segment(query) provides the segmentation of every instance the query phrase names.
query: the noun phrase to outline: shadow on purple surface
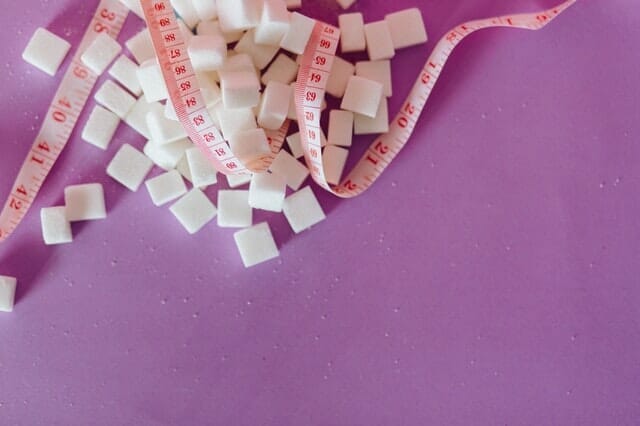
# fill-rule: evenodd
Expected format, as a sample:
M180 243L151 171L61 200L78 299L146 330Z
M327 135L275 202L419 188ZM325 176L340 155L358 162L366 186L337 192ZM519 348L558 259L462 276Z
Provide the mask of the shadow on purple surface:
M47 264L52 254L51 247L47 247L41 242L32 240L28 241L19 240L15 242L4 257L0 261L0 265L7 265L10 274L19 277L19 284L16 291L16 304L19 304L22 299L33 289L38 277Z

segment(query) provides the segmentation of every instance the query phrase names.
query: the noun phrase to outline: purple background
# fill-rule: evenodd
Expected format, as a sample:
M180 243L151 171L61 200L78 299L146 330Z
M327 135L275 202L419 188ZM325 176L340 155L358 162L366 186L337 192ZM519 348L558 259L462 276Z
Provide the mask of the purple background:
M640 201L640 94L638 50L640 11L636 0L582 0L544 31L491 30L473 35L454 53L406 150L367 194L345 202L320 193L329 219L312 230L295 237L282 216L267 215L282 252L279 260L244 270L229 231L211 224L194 237L187 235L166 208L154 208L144 187L135 195L110 180L103 171L123 141L142 147L143 139L123 125L107 154L85 143L75 134L26 220L12 238L0 247L0 273L19 277L16 312L0 316L0 424L5 425L422 425L427 424L630 425L640 423ZM0 36L5 43L0 76L0 195L6 196L62 74L53 79L22 62L20 55L35 27L45 26L76 44L98 1L74 0L3 2ZM428 46L400 51L393 62L395 93L391 108L394 113L437 39L456 23L493 14L538 10L555 4L549 0L359 1L356 7L371 21L390 11L419 4L431 38ZM104 183L110 212L108 220L74 225L74 244L47 248L41 241L38 209L62 203L64 186L93 181ZM335 23L337 10L332 0L308 1L306 11ZM142 23L132 16L119 40L129 38Z

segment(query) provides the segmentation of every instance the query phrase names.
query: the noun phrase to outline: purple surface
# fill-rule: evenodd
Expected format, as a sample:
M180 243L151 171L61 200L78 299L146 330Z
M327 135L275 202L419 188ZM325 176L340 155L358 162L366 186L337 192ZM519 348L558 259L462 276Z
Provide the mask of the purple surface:
M321 194L329 219L309 232L294 236L282 216L268 215L281 249L281 259L247 270L242 267L230 232L212 224L192 238L179 226L167 208L154 208L144 188L134 195L105 177L104 167L123 141L141 147L144 141L124 125L106 154L81 141L76 133L23 225L0 250L0 273L19 277L16 312L0 316L0 423L4 425L417 425L432 424L631 425L640 422L640 249L640 158L639 9L635 0L581 1L544 31L493 30L475 34L454 53L411 142L377 185L361 198L343 202ZM68 0L3 2L0 36L5 41L0 122L0 195L6 196L62 74L53 79L23 63L20 54L35 27L44 26L76 43L98 1ZM453 25L469 19L552 6L549 0L357 1L369 21L398 8L421 5L431 38L428 47L400 51L394 60L394 113L436 40ZM61 203L65 185L95 181L106 185L109 220L74 225L74 244L45 248L40 236L38 209ZM334 21L337 10L332 0L323 0L305 10ZM120 40L125 40L142 24L130 17Z

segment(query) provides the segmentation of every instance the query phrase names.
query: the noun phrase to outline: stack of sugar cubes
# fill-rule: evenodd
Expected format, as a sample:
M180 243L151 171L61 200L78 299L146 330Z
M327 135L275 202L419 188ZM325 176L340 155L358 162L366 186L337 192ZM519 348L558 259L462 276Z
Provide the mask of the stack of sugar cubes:
M216 205L203 190L219 183L216 171L200 149L190 141L173 108L147 28L124 43L133 59L123 53L120 44L105 34L100 34L81 56L82 62L98 76L107 70L110 77L97 90L94 96L96 102L83 129L82 139L100 149L107 150L121 121L147 139L142 150L123 143L106 168L107 175L131 191L136 191L144 183L152 202L158 206L172 203L169 209L188 233L196 233L215 218L220 227L237 228L235 240L244 264L248 267L276 257L279 253L267 222L253 224L253 209L283 213L296 234L325 220L325 215L311 187L303 185L310 174L304 162L300 134L294 132L286 138L288 150L280 150L267 173L226 176L229 189L218 190ZM291 9L301 8L301 0L171 0L209 113L235 155L246 165L271 152L267 134L281 128L287 120L297 121L293 90L300 60L315 25L315 20ZM330 111L327 138L322 134L325 171L329 183L340 183L353 135L380 133L388 131L388 99L392 94L390 60L398 49L426 42L427 38L420 10L409 9L387 15L383 20L365 24L361 12L339 15L342 53L367 51L370 60L353 63L337 57L329 78L327 92L341 107ZM67 190L71 195L64 206L42 210L43 235L48 245L72 241L69 221L103 218L106 214L101 186L89 185ZM69 49L67 42L39 28L25 52L24 59L53 75ZM119 0L141 17L141 6L138 0ZM163 170L162 174L144 182L154 165ZM337 0L344 9L350 7L355 0ZM74 195L84 200L83 209L76 206Z

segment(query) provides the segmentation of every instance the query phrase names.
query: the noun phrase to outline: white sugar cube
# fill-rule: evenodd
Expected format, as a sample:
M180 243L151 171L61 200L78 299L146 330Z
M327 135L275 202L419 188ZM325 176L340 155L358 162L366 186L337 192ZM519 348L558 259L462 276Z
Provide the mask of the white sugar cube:
M260 21L262 8L262 0L217 0L218 17L223 31L229 31L246 30L254 27L258 25Z
M234 134L240 131L251 130L257 128L256 120L252 109L248 108L228 110L223 108L216 109L217 116L221 126L221 130L225 139L228 140L233 137Z
M175 121L179 121L176 110L175 109L170 98L166 101L164 108L164 117L170 120Z
M192 0L193 6L198 16L201 21L207 21L216 19L218 16L216 0Z
M196 29L196 33L199 35L213 35L222 36L225 40L227 44L233 43L239 41L245 33L243 31L239 31L223 32L220 26L219 21L215 20L216 21L203 21L199 23Z
M339 26L341 33L340 37L341 49L343 53L352 52L360 52L366 50L366 41L364 29L364 21L362 13L351 13L347 14L343 14L338 17L339 22Z
M107 174L125 187L134 192L138 189L140 185L153 166L152 161L139 151L128 144L123 144L110 163L107 168Z
M119 1L127 7L127 8L133 12L139 17L144 20L144 13L141 4L139 0L121 0Z
M386 98L382 98L374 118L372 118L358 114L354 114L354 133L355 135L386 133L389 129L388 106Z
M148 111L146 118L148 127L150 132L151 138L156 144L161 145L171 143L187 137L187 133L181 123L179 122L168 119L164 116L164 111L161 112L156 110Z
M31 38L22 54L22 58L27 62L48 74L54 76L67 54L71 46L69 42L50 32L43 28L38 28Z
M178 18L176 22L183 38L185 43L188 45L188 44L190 40L194 35L191 28L187 25L183 19L179 18Z
M258 117L258 124L262 127L266 129L276 130L280 128L286 119L289 108L289 102L291 95L291 87L287 84L282 83L275 81L270 81L267 85L264 91L261 102Z
M333 110L330 113L329 121L328 140L329 144L348 147L352 145L352 140L354 121L354 115L351 111Z
M247 108L251 108L259 104L260 98L260 83L255 73L246 71L220 71L222 97L225 108L230 109Z
M347 110L371 117L375 117L377 111L382 97L383 85L377 82L357 76L352 76L349 80L341 105L341 109Z
M196 187L204 187L218 183L217 182L217 171L200 147L195 146L188 149L185 154L189 168L192 183Z
M234 238L243 262L244 266L248 268L275 258L279 256L279 252L269 226L267 222L263 222L250 228L238 231L234 234Z
M291 90L291 95L289 103L289 110L287 116L288 119L297 121L297 111L295 102L296 96L296 84L297 83L293 82L290 84Z
M366 78L370 80L380 82L383 86L383 95L387 97L392 97L392 87L391 68L389 60L381 60L379 61L365 61L357 62L355 66L355 71L356 75Z
M181 159L185 156L186 150L193 147L193 143L187 138L186 138L167 144L159 145L153 141L148 141L145 145L143 149L144 154L157 166L167 171L176 168Z
M106 80L95 94L94 99L100 104L118 116L119 118L124 119L136 103L136 98L123 89L111 80Z
M399 49L407 47L421 44L426 42L428 38L421 12L419 8L412 8L385 15L385 21L387 22L395 49Z
M255 32L255 42L259 44L275 46L279 46L281 41L287 32L289 28L290 15L287 9L286 4L283 0L265 0L262 12L260 23Z
M141 64L148 60L157 58L156 57L149 30L145 28L125 42L126 48L132 53L138 64Z
M131 110L124 119L125 123L147 139L151 139L151 135L147 125L146 115L151 111L155 111L160 114L164 112L164 108L160 103L156 102L148 103L146 97L142 95L136 102Z
M249 184L251 180L252 176L252 174L236 174L232 175L228 175L226 176L229 188L236 188Z
M59 207L41 208L41 226L43 239L46 245L54 245L70 243L74 240L73 239L70 223L66 218L64 205Z
M81 55L81 61L91 70L97 75L101 75L112 61L118 56L122 49L118 42L104 32L98 34Z
M196 73L196 76L201 87L201 93L206 103L207 107L211 107L222 101L222 97L220 88L216 82L217 78L217 74L210 72L205 72L203 73Z
M355 2L357 0L337 0L337 2L343 9L347 9L352 6Z
M183 179L179 172L175 170L172 170L146 181L145 184L153 203L157 206L163 205L187 193L187 189Z
M395 56L395 50L389 27L385 20L365 24L364 28L368 54L370 60L378 60L389 59Z
M354 74L355 66L351 63L339 57L335 57L331 71L331 72L327 81L326 92L333 96L341 98L343 97L350 77Z
M302 147L300 133L296 131L296 133L289 135L286 139L288 145L290 150L293 157L298 158L304 156L304 152Z
M252 208L276 212L281 212L286 193L286 182L283 176L271 173L254 174L250 184L248 203Z
M325 177L328 183L333 184L339 184L346 162L348 155L348 150L334 145L328 145L323 152L323 158Z
M190 234L194 234L200 230L216 216L217 210L215 206L203 192L199 188L194 188L170 207L170 210L186 230Z
M83 140L101 149L106 150L116 131L121 120L113 113L98 105L96 105L93 109L85 125L81 136Z
M244 71L251 72L258 76L258 71L256 68L250 55L245 53L237 53L232 56L228 56L221 70L219 71Z
M137 77L145 96L147 102L151 102L163 100L169 97L168 91L159 65L155 58L146 61L141 64L137 70Z
M211 35L205 36L198 35L191 38L188 47L188 52L193 66L196 71L209 71L218 70L223 64L227 55L227 48L226 41L220 36Z
M103 187L100 183L92 183L79 185L67 186L64 191L65 203L67 220L71 222L104 219L107 217Z
M280 43L280 47L288 51L297 54L303 54L315 26L316 21L297 12L293 12L291 15L289 28L286 34Z
M275 174L282 176L285 180L287 186L296 191L300 188L309 175L309 171L307 167L284 150L281 150L276 157L270 167L270 170Z
M283 212L293 230L296 234L301 232L322 221L326 218L325 214L313 192L309 186L307 186L286 198L283 207Z
M245 165L249 165L271 154L271 151L265 131L260 128L251 130L241 131L233 134L229 141L230 146L233 152L240 161Z
M122 54L114 63L109 70L109 75L121 84L135 96L140 96L143 92L137 77L137 70L138 66L130 59Z
M255 39L255 30L250 30L243 35L234 48L234 51L238 53L243 53L249 55L252 59L255 66L256 67L261 70L267 67L267 65L271 62L278 52L278 46L273 46L256 44Z
M222 190L218 192L218 226L223 227L246 227L251 226L253 216L251 207L249 204L249 191L243 190Z
M289 84L295 80L298 72L298 66L294 60L283 54L279 54L261 78L261 82L266 85L271 81L277 81L285 84Z
M193 4L192 0L170 0L173 7L185 24L190 28L194 28L200 20L199 15Z
M15 278L6 276L0 276L0 312L12 312L14 306L17 281Z

